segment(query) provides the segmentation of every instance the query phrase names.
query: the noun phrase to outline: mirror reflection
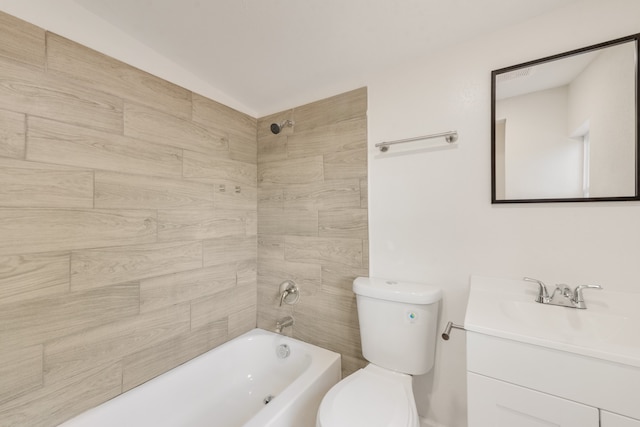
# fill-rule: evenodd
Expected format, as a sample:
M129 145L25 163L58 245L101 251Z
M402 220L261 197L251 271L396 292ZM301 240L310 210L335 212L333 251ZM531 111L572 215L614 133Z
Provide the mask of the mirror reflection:
M596 46L492 72L493 99L492 106L492 202L573 201L604 200L638 200L637 183L637 79L636 65L638 48L636 35Z

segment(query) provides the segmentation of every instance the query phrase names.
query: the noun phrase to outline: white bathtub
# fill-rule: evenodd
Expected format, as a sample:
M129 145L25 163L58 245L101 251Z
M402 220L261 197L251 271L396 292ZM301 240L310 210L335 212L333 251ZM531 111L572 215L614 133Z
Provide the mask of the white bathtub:
M255 329L180 366L62 424L63 427L250 427L314 427L317 410L324 394L340 380L341 367L339 354L281 335L259 329ZM291 349L287 358L278 357L278 347L284 343ZM268 396L274 396L268 404L263 403Z

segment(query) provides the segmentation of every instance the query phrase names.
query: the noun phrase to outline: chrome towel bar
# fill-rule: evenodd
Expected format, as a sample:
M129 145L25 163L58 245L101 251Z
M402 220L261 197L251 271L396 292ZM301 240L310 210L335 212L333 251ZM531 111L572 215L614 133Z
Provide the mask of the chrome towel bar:
M427 135L416 137L379 143L375 144L375 147L380 149L381 152L386 152L389 148L392 145L405 143L423 140L433 139L435 138L444 137L446 142L450 144L455 143L458 139L458 135L457 131L448 131L442 133Z
M453 322L449 321L446 326L445 329L441 335L443 340L449 340L450 336L451 329L453 328L463 330L467 330L463 327L465 326L454 324Z

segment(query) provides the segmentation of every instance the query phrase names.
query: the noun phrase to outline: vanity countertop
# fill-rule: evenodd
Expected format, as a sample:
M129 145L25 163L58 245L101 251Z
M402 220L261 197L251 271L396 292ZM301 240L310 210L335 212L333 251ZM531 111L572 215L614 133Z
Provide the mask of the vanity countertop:
M585 310L541 304L534 301L538 292L537 286L519 279L512 279L472 276L468 305L464 325L467 330L493 336L619 363L640 368L640 293L627 293L604 290L585 291L584 296L587 306Z

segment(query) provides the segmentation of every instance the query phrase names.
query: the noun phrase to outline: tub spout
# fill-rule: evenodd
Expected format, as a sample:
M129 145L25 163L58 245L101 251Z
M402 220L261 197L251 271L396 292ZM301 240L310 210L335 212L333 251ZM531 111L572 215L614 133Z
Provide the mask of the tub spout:
M275 332L277 333L281 333L283 328L287 327L291 327L294 325L294 321L293 317L289 316L287 316L277 321L276 324Z

